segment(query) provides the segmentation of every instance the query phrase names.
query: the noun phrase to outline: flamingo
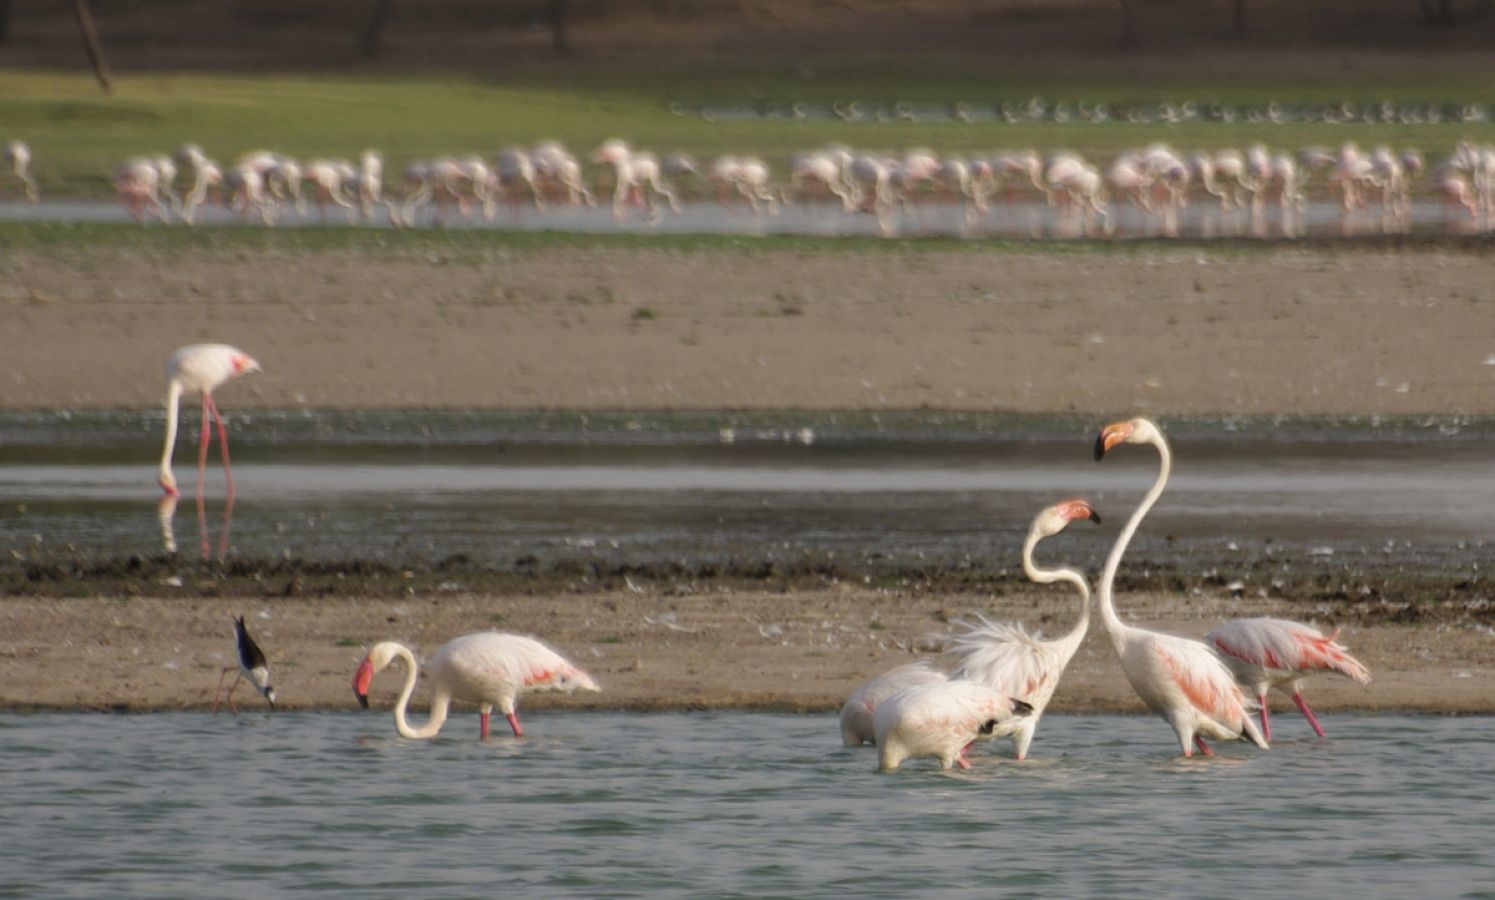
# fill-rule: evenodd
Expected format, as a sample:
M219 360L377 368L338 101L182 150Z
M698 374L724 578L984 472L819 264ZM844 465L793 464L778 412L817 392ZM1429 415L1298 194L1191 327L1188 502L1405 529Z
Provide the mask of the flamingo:
M840 711L840 726L844 745L853 747L875 742L873 718L879 704L905 688L918 684L926 684L948 681L948 676L934 668L925 660L891 669L871 679L859 687L850 695Z
M965 680L912 685L896 693L878 705L874 713L874 730L882 770L895 770L909 757L936 756L945 770L954 766L970 769L966 751L978 739L1008 736L1020 727L1032 711L1031 705L990 687Z
M215 691L212 713L216 714L220 702L218 696L227 673L238 669L238 674L223 699L234 713L238 711L231 698L240 681L246 680L265 697L273 713L275 706L275 690L271 684L271 675L266 658L261 649L248 633L242 615L234 618L234 625L238 666L225 668L220 676L220 681Z
M1105 426L1094 444L1097 461L1119 443L1152 444L1161 458L1159 476L1126 524L1107 558L1098 589L1101 618L1129 683L1145 704L1173 727L1185 757L1192 756L1195 744L1206 757L1214 754L1206 738L1224 740L1246 739L1266 750L1268 744L1246 711L1246 699L1227 665L1202 641L1126 625L1121 621L1114 607L1113 586L1120 560L1142 520L1162 494L1171 470L1171 451L1161 431L1149 419L1137 418Z
M31 152L27 144L18 140L12 140L6 144L3 154L3 161L12 167L13 172L17 179L22 183L27 200L32 203L38 202L40 194L37 182L29 173L29 167L31 160Z
M226 428L212 396L213 391L226 382L241 375L261 370L260 364L247 354L231 346L222 344L195 344L182 347L173 353L166 363L165 373L167 382L167 423L158 483L168 496L179 496L179 491L170 466L177 433L180 399L184 391L198 391L202 398L202 418L197 487L198 498L202 496L208 448L211 436L209 420L217 423L221 451L229 497L234 493Z
M411 650L395 642L376 643L356 671L352 688L361 705L368 707L368 689L374 676L397 658L404 661L407 671L406 680L394 708L396 731L403 737L421 739L435 738L443 726L452 700L479 704L481 739L489 737L490 714L495 705L506 718L516 738L524 736L515 707L516 696L523 691L601 691L591 677L545 644L531 637L488 631L456 638L439 648L428 662L428 673L434 684L430 716L423 726L412 728L405 715L417 678L417 665Z
M1073 520L1088 519L1099 524L1100 518L1087 501L1074 498L1043 509L1033 520L1022 549L1023 570L1029 579L1040 584L1067 582L1077 586L1080 600L1080 615L1075 627L1062 637L1046 641L1019 626L986 621L958 638L955 650L964 656L953 677L984 684L1025 700L1033 709L1012 736L1016 759L1025 759L1040 717L1053 695L1064 670L1085 637L1089 624L1090 591L1084 575L1072 568L1038 569L1032 558L1039 541L1059 533Z
M1259 703L1263 738L1271 739L1267 694L1269 687L1276 687L1291 697L1318 737L1323 738L1325 734L1317 718L1299 691L1302 678L1321 672L1338 673L1365 685L1372 681L1368 669L1337 642L1338 629L1326 636L1312 626L1278 618L1261 617L1228 621L1204 636L1225 661L1243 689L1252 690Z

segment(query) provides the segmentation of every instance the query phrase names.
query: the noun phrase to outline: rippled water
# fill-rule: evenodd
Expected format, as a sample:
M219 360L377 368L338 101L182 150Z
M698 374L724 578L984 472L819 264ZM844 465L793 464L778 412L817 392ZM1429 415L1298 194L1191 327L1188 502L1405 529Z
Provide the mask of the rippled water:
M0 894L260 896L298 892L410 896L498 894L610 896L990 896L1015 892L1054 896L1491 896L1495 887L1495 718L1325 716L1329 740L1311 740L1302 722L1283 719L1271 752L1232 744L1213 760L1175 758L1171 732L1153 717L1048 716L1027 763L1012 763L1005 743L977 749L971 773L944 774L921 762L894 774L877 773L874 751L842 749L834 717L735 713L636 714L538 712L527 716L527 738L477 742L475 716L460 715L434 743L398 739L387 714L0 715L0 777L7 811L0 819Z

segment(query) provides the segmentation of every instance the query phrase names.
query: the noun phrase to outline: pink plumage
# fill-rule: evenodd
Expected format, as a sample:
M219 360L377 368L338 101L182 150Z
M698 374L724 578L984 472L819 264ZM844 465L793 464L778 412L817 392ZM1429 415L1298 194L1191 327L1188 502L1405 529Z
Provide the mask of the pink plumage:
M1366 685L1371 679L1369 670L1337 642L1338 630L1327 636L1309 625L1282 619L1261 617L1231 620L1208 633L1205 639L1224 659L1242 688L1250 691L1259 700L1263 734L1270 738L1270 728L1266 697L1269 689L1275 687L1291 697L1318 736L1325 736L1322 728L1300 691L1301 679L1316 673L1336 673Z

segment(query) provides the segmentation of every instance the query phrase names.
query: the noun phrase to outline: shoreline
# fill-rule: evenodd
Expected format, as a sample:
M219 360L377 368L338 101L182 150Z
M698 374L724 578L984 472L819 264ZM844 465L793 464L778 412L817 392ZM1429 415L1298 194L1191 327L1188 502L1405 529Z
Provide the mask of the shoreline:
M101 597L92 599L10 598L0 604L6 635L0 643L0 709L11 713L50 710L136 712L207 709L221 669L234 661L230 615L242 612L269 659L282 708L290 710L355 710L349 681L366 648L377 640L401 640L422 658L450 638L475 631L502 630L539 636L598 679L604 693L572 696L524 694L520 708L644 711L725 709L818 712L836 709L853 688L873 675L919 658L937 659L957 624L980 614L1059 634L1070 628L1075 612L1073 596L1027 589L1006 595L898 591L834 585L810 590L669 592L650 588L589 593L477 594L455 591L389 599L246 597L217 598ZM1472 620L1405 624L1362 624L1347 606L1305 610L1302 605L1254 598L1147 592L1118 598L1124 617L1153 628L1197 637L1225 618L1273 614L1344 629L1340 640L1374 672L1369 687L1326 675L1307 679L1304 692L1316 710L1329 711L1495 714L1495 643L1488 626ZM1066 673L1051 707L1054 712L1142 712L1096 624ZM386 715L403 676L395 669L375 679L370 702ZM244 711L263 707L263 700L240 687ZM1272 700L1275 712L1292 709L1280 696ZM424 710L425 690L418 686L414 706Z

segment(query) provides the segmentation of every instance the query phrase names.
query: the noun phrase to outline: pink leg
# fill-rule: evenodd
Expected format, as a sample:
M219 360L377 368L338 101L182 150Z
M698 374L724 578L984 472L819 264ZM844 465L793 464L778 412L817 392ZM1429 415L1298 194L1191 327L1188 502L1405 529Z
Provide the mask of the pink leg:
M1301 693L1294 693L1293 699L1296 704L1313 729L1317 736L1321 738L1325 737L1325 733L1315 715L1301 695Z
M486 711L480 711L480 740L486 740L489 738L490 728L490 713Z
M1271 737L1271 730L1269 720L1269 714L1267 698L1266 694L1261 694L1258 698L1260 706L1260 716L1262 727L1263 739L1270 743Z
M966 755L969 750L974 744L974 741L962 747L955 761L958 767L964 770L969 770L971 765Z
M227 495L232 498L235 492L231 469L228 442L226 431L226 426L222 419L215 401L208 395L207 403L213 419L217 426L221 456L225 471Z
M1212 749L1201 736L1195 736L1194 741L1203 756L1212 757L1215 755Z
M222 684L228 672L233 671L231 668L224 668L220 675L220 680L215 690L211 713L216 715L220 702L220 696L222 692Z
M515 737L523 737L523 731L516 713L512 712L505 715Z
M199 451L197 492L197 496L200 502L204 491L205 472L208 449L211 438L211 426L210 399L208 395L204 394L202 400L202 420Z

